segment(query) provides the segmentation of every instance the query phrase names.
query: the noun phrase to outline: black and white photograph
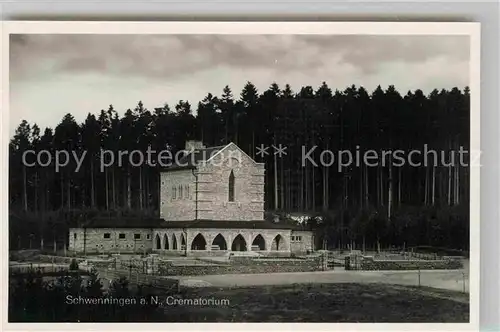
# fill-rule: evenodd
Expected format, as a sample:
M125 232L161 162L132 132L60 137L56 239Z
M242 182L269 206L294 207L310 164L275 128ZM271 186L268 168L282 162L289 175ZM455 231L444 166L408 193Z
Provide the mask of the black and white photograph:
M8 183L4 192L9 206L3 241L8 241L8 272L3 283L8 299L8 323L243 323L447 323L467 326L478 321L479 245L479 25L471 23L152 23L145 25L115 21L100 25L71 22L42 25L17 23L4 32L4 75L7 91Z

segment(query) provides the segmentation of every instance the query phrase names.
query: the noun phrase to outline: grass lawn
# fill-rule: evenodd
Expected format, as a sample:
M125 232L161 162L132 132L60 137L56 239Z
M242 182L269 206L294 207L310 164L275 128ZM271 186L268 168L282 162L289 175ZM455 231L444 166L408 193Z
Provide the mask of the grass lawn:
M378 284L343 284L300 284L284 286L235 288L229 289L207 288L194 288L185 290L178 297L182 299L212 299L220 303L224 300L229 300L229 305L164 305L166 321L201 322L411 322L469 322L469 294L424 287L412 287Z

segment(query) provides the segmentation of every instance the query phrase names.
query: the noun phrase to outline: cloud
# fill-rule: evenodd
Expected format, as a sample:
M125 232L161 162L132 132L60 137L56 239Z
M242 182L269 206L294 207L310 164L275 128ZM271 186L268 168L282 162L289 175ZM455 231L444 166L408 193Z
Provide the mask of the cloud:
M332 59L339 59L341 63L351 65L368 74L374 72L381 64L396 61L411 63L423 63L432 58L446 56L451 61L467 61L469 54L468 36L377 36L359 35L355 36L339 35L332 36L282 35L75 35L62 35L14 35L11 40L11 65L12 79L28 79L39 74L60 73L76 73L93 71L118 76L131 76L168 79L191 74L211 67L224 66L250 69L271 67L281 72L314 70L330 65Z
M10 35L10 116L11 132L23 119L53 128L66 112L70 112L81 122L89 112L96 113L112 104L120 113L135 106L140 99L149 110L167 103L172 107L180 100L187 100L196 108L197 103L209 92L219 96L225 84L230 86L236 99L246 81L252 81L261 93L275 81L282 87L288 83L296 91L307 85L317 88L324 80L333 89L342 90L353 84L371 91L379 84L383 87L392 84L403 94L408 90L421 89L427 93L434 89L462 87L469 84L469 41L467 36L293 35L103 35L35 34L31 35Z

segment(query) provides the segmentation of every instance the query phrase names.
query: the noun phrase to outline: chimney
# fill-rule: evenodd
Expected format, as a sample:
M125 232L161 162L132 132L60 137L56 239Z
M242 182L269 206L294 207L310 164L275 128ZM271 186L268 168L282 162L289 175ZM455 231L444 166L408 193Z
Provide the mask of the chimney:
M190 140L185 142L185 150L186 152L190 152L194 150L201 149L205 148L205 147L202 142L203 141Z

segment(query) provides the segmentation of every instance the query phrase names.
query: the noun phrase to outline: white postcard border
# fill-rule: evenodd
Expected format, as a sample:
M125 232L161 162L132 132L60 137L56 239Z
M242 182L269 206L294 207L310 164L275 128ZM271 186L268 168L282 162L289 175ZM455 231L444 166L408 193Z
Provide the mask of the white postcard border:
M432 22L238 22L120 22L12 21L2 23L2 103L3 109L0 113L0 131L3 143L9 142L9 34L250 34L299 34L388 35L470 35L470 86L471 104L470 125L470 151L480 151L480 23ZM260 330L264 329L281 330L302 329L310 331L393 331L478 331L479 327L480 217L480 167L471 167L470 180L470 323L420 324L416 323L394 324L377 324L305 323L300 325L289 323L239 324L238 329L247 330ZM2 310L2 329L6 331L79 331L100 330L119 331L146 330L190 331L194 330L213 331L234 331L235 325L230 323L207 324L201 323L79 323L72 324L54 323L7 323L8 306L7 301L3 301ZM8 153L7 144L2 144L0 158L2 162L0 201L0 210L4 237L2 243L2 252L1 295L6 300L8 296L8 212Z

